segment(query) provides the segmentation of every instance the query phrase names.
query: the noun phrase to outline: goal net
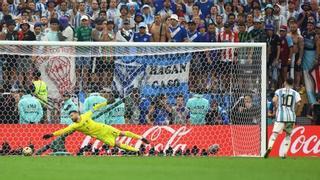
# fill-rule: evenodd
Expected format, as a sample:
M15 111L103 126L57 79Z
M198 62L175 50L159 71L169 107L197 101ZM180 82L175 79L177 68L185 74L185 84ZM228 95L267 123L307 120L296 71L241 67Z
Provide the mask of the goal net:
M114 99L117 104L114 106L110 105L94 113L92 117L94 121L139 134L150 140L151 144L145 146L139 141L125 137L118 137L117 141L128 144L140 149L141 153L147 155L206 155L229 156L262 156L266 145L266 64L266 45L261 43L234 44L212 43L124 43L76 42L13 42L1 41L0 46L0 88L1 92L0 111L0 149L2 154L21 154L21 147L32 146L35 155L58 154L89 155L125 155L129 153L117 148L111 147L92 137L76 132L47 140L41 139L44 134L49 134L72 123L68 112L75 110L84 113L91 110L95 104ZM123 97L127 98L120 102Z

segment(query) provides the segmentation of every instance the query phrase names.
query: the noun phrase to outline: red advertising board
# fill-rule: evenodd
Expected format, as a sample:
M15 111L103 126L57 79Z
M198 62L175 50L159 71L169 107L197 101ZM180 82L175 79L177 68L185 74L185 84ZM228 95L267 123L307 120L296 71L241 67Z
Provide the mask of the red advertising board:
M320 157L320 126L298 126L294 128L294 129L291 136L291 144L288 152L288 156L316 156ZM279 156L283 154L283 148L285 133L281 133L278 137L275 143L272 151L270 155L273 156ZM270 126L268 130L268 136L269 138L272 132L272 126Z
M181 149L183 150L192 148L195 144L201 149L205 149L214 144L218 144L220 149L217 155L222 156L239 156L243 155L260 156L260 126L239 126L235 125L227 126L178 126L168 126L118 125L117 128L134 132L143 135L151 141L151 145L146 148L153 146L158 150L165 149L171 146L174 150ZM14 125L0 124L0 143L7 141L14 148L22 147L26 146L30 143L34 144L37 149L51 142L53 139L43 141L42 136L64 127L63 125L22 125L16 124ZM293 131L291 144L288 156L320 156L320 126L297 126ZM75 153L82 147L90 143L95 147L100 148L102 143L80 133L75 133L67 137L66 144L68 151ZM271 153L271 156L279 156L282 151L281 144L283 143L284 133L282 133L277 140ZM124 143L139 147L142 143L129 138L123 137L118 140ZM268 138L271 134L272 130L272 126L268 126Z
M247 154L254 156L258 156L260 151L260 143L259 126L177 126L155 126L133 125L122 125L116 127L122 130L126 130L134 132L148 138L151 142L151 145L147 147L147 149L154 145L156 150L161 150L166 149L170 146L175 150L181 149L182 150L190 149L196 144L200 150L205 149L214 144L219 144L220 149L217 155L223 156L227 156ZM53 140L43 140L41 137L45 134L50 133L64 127L63 125L0 125L0 142L7 141L14 148L27 146L30 142L35 145L36 150L37 149L51 142ZM75 153L82 147L88 143L92 143L94 147L100 148L103 144L80 133L75 133L67 137L66 144L68 151ZM123 137L118 139L121 142L132 145L136 147L140 147L141 143L130 138Z

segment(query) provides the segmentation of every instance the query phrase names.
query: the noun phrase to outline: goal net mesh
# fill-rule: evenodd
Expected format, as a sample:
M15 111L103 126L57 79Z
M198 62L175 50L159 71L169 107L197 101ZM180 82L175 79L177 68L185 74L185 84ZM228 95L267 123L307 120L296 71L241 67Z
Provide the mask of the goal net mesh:
M72 123L68 113L74 109L83 113L92 110L93 106L101 102L113 99L117 102L122 98L127 97L122 103L108 110L99 110L93 114L93 119L97 122L114 126L122 130L127 130L143 135L150 140L151 144L143 147L141 142L125 137L118 137L116 140L142 149L143 154L158 155L203 155L210 154L207 150L214 146L217 151L216 155L225 156L260 156L261 140L261 77L262 47L213 46L199 46L195 44L191 46L154 46L132 46L107 44L103 47L88 43L88 46L62 45L51 45L47 44L39 45L0 45L0 88L1 92L0 111L0 154L21 154L21 148L31 145L37 155L51 154L55 153L81 155L125 155L125 151L106 145L100 141L77 132L48 140L43 140L42 135L51 133Z

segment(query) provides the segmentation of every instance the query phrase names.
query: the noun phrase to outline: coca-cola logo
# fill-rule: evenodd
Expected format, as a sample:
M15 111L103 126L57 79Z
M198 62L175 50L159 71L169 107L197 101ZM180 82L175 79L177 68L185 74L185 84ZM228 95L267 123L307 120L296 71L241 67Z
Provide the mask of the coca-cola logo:
M188 145L188 144L184 143L180 143L180 139L187 135L187 134L191 132L192 128L189 128L185 126L183 126L177 129L175 129L169 126L153 126L148 129L142 134L143 137L147 137L150 141L150 145L147 145L145 148L150 149L152 145L157 151L161 150L165 150L164 151L170 147L172 147L174 152L180 149L185 150ZM134 143L132 138L124 137L118 137L117 140L118 142L128 144L137 148L141 146L142 142L139 140ZM81 147L88 145L92 137L88 136L83 140ZM97 140L93 143L92 150L93 150L99 147L100 146L101 148L101 144L99 140ZM164 134L171 134L168 136L169 135L164 136Z
M319 137L316 135L312 135L309 137L308 138L305 134L305 127L303 126L299 126L292 131L291 138L292 136L291 142L291 146L289 150L291 154L296 154L302 151L304 155L305 154L319 154L320 152L320 137ZM284 138L280 145L279 152L279 156L283 155L284 151L284 147L285 141Z

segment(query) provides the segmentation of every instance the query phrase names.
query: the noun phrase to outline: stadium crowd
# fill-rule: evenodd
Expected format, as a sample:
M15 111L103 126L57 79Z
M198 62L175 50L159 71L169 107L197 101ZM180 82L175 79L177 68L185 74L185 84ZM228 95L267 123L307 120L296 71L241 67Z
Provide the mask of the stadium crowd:
M268 88L271 92L280 87L288 76L295 79L295 87L303 96L305 104L315 104L320 101L313 89L314 83L313 77L309 73L320 60L320 0L307 1L299 0L195 0L90 0L29 0L25 1L13 0L0 0L1 7L0 16L0 40L21 41L106 41L129 42L260 42L267 42ZM133 90L137 92L117 109L110 113L120 118L107 118L111 121L103 123L116 124L130 123L139 124L149 123L158 124L182 124L191 122L193 124L229 124L230 114L226 113L220 102L210 101L201 96L195 96L187 100L182 96L177 95L175 105L168 104L166 95L161 94L154 101L145 103L143 108L141 104L142 98L139 97L139 90ZM20 123L36 123L45 121L46 108L41 99L33 109L42 109L36 113L37 118L32 117L28 120L21 118L23 109L18 103L23 105L23 98L29 104L31 99L38 101L32 94L37 92L38 85L33 82L32 89L30 83L26 86L22 81L29 82L36 81L37 73L32 76L19 73L32 66L29 57L14 57L6 55L1 55L0 67L1 71L0 76L1 90L5 92L16 92L14 96L6 97L6 103L1 103L1 109L15 108L16 111L1 111L6 118L6 122L18 122L16 116L20 115ZM245 112L251 117L259 116L259 112L252 104L252 96L245 96L243 105L237 109L240 113ZM111 85L113 62L104 59L100 65L100 69L106 69L100 77L105 84ZM76 60L77 72L84 69L85 77L89 71L91 59L83 58ZM105 89L93 97L106 98L117 98L117 93ZM71 95L66 93L63 108L78 108L70 99ZM70 123L67 117L63 117L68 113L61 110L61 123ZM239 121L251 124L258 123L256 118ZM18 90L22 83L26 87L23 95ZM192 113L201 103L202 112ZM271 106L268 113L270 117L275 116ZM24 63L17 63L15 59L25 59ZM300 111L298 116L311 114ZM89 86L90 82L84 82L84 86ZM88 91L90 88L84 87Z

